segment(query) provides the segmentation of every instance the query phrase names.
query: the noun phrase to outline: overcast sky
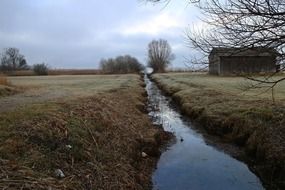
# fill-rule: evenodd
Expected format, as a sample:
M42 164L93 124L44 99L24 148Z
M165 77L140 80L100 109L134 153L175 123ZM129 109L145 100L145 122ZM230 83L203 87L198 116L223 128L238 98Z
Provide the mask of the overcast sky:
M173 62L173 67L183 67L184 63L184 56L189 56L191 50L185 46L184 32L187 26L199 26L198 12L192 7L187 5L185 0L175 0L166 7L160 3L156 5L143 3L138 0L27 0L0 0L0 48L1 52L8 47L15 47L19 48L21 53L24 54L29 64L45 62L50 66L54 68L98 68L99 62L101 58L106 58L129 54L138 58L142 63L146 64L147 49L147 45L151 40L162 38L168 40L177 58Z

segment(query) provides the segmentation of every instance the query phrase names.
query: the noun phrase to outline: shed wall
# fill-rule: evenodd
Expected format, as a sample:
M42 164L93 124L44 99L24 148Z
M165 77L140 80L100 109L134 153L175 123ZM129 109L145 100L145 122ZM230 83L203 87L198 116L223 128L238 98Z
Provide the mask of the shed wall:
M271 72L275 72L276 70L276 63L275 65L276 60L275 57L266 56L232 56L228 57L224 56L220 56L220 69L219 74L224 75L231 74L252 73Z
M213 74L215 75L219 74L220 70L220 57L216 55L210 55L209 58L209 74Z

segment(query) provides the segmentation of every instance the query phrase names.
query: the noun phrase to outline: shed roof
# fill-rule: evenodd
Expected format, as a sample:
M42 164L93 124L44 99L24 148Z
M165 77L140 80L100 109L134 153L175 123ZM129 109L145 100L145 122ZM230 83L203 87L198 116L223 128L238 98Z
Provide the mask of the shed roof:
M220 56L277 56L278 54L278 52L273 48L258 47L255 47L251 48L213 48L209 56L215 55Z

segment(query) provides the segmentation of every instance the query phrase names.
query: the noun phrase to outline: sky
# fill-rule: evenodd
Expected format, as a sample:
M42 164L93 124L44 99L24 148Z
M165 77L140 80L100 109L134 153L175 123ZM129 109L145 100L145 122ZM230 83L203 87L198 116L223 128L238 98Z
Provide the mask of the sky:
M27 61L30 65L44 62L53 68L60 69L64 68L69 69L86 69L99 68L99 63L102 58L108 58L128 54L137 58L141 63L146 64L147 60L147 45L151 40L163 38L167 40L171 46L176 58L172 63L172 67L177 68L185 67L185 58L191 54L192 50L187 47L184 31L190 26L199 27L201 22L198 17L199 13L193 6L187 5L186 0L173 0L167 6L160 4L145 3L140 0L28 0L0 0L0 51L3 52L4 48L15 47L25 56Z

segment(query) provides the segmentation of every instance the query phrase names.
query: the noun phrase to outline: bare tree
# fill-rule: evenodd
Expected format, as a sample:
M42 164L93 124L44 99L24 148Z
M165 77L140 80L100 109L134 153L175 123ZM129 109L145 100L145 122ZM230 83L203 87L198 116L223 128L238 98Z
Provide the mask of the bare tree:
M228 0L223 1L211 0L202 0L196 4L202 11L206 18L204 21L212 27L207 32L203 32L197 35L197 32L189 31L188 36L194 47L208 53L212 47L231 47L250 48L254 46L269 47L276 49L284 58L285 36L284 34L285 30L285 2L282 0Z
M238 47L241 51L245 51L250 48L257 47L271 48L278 51L278 57L277 64L278 68L275 73L267 75L262 78L258 78L251 76L246 76L246 78L255 82L249 89L262 87L266 89L265 91L271 90L273 103L274 101L274 87L279 83L285 80L285 77L273 78L276 73L285 71L284 63L285 57L285 0L227 0L223 1L207 0L202 0L195 5L200 8L206 16L205 22L210 25L210 29L206 31L198 31L189 30L187 34L189 41L194 48L198 49L207 54L210 52L213 47Z
M28 69L28 66L24 56L21 53L20 55L19 49L15 48L7 48L1 56L0 69L1 71L6 72L19 70L24 69Z
M173 55L171 47L167 41L168 40L158 39L160 40L155 40L151 41L148 45L148 65L153 68L154 72L165 72L166 67L169 65L174 58L174 53Z
M276 72L283 72L285 69L285 0L185 0L189 3L192 3L199 8L204 16L203 21L208 25L207 29L189 29L186 34L190 46L204 53L206 58L213 47L237 48L241 51L254 47L272 48L279 52L278 63L277 63L279 67ZM278 83L285 80L285 78L274 80L271 79L274 74L260 79L254 79L261 83L265 83L273 88ZM168 2L171 0L147 0L150 2ZM253 79L253 77L248 76L249 79Z
M39 64L34 64L33 66L33 70L35 74L40 75L48 75L49 68L47 64L45 63L37 63Z
M126 56L118 56L114 59L112 58L106 59L102 59L100 62L100 66L103 72L108 73L137 73L143 70L144 69L143 65L139 63L139 61L135 58L129 55L124 55Z

